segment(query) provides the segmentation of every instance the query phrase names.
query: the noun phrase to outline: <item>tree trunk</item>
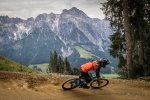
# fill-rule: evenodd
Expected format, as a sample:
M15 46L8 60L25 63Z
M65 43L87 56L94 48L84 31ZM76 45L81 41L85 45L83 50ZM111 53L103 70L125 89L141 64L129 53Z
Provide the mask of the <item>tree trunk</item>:
M132 34L130 28L131 30L130 26L128 12L128 0L123 0L123 7L124 7L123 11L123 15L124 23L123 22L125 33L126 47L127 47L126 51L127 57L127 61L128 75L129 78L135 78L134 65L133 67L132 57L133 43L132 38Z
M143 71L147 68L145 68L144 59L144 38L142 30L140 25L137 26L139 26L138 31L139 29L139 38L140 36L139 41L139 49L138 53L139 57L139 61L140 67L144 67L143 68L142 74L144 74L142 75L147 74ZM139 22L139 24L140 24L140 23Z
M139 49L138 54L139 58L138 61L140 66L138 66L143 68L143 70L141 70L141 74L142 73L140 76L142 76L146 74L145 69L146 71L146 68L144 62L144 50L143 46L144 46L143 42L142 38L143 39L140 35L141 38L139 42ZM141 32L141 34L142 34L142 33Z

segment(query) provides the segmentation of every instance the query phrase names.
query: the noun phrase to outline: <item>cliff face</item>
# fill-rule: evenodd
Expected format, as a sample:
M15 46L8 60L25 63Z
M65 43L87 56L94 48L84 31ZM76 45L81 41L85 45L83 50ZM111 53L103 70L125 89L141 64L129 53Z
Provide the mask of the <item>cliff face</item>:
M26 20L23 20L19 18L10 18L7 16L0 16L0 54L8 57L11 58L16 61L24 64L41 63L48 62L50 53L50 51L56 50L59 54L60 55L64 57L70 57L70 59L88 59L88 58L93 59L99 57L110 57L107 52L108 48L110 44L109 35L111 35L112 31L110 28L109 22L105 20L102 20L88 17L84 12L74 7L68 10L64 9L61 14L53 14L55 13L47 14L41 14L39 15L35 18L30 18ZM79 48L81 49L80 50L88 52L91 55L87 58L82 56L81 58L81 52L79 52Z

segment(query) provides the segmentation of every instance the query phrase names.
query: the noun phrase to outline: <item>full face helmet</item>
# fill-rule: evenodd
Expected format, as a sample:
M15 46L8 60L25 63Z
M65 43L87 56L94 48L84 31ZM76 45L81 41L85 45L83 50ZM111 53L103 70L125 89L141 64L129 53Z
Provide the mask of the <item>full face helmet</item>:
M101 67L105 68L106 66L106 65L110 64L110 61L108 59L104 58L100 58L99 62Z

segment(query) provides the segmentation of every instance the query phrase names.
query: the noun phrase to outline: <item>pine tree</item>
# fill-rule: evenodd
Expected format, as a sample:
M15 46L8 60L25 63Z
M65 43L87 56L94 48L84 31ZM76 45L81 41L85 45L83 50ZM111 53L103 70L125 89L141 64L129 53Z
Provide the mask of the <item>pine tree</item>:
M57 72L59 68L57 67L59 67L57 63L57 52L55 50L54 52L50 52L50 56L49 67L49 71L52 72Z
M64 69L64 64L62 59L59 55L58 61L59 71L59 73L63 73Z
M52 73L53 71L53 67L52 69L53 65L52 66L53 59L52 55L53 55L51 51L50 53L50 57L48 70L47 72L48 72Z
M66 56L63 61L62 58L59 56L58 55L56 51L53 52L50 52L49 69L48 67L49 72L54 73L59 73L72 74L72 70L69 62Z
M72 72L70 65L70 62L69 64L68 60L66 56L64 59L64 73L67 74L71 74Z
M53 58L54 59L53 62L54 68L54 72L57 72L55 73L59 72L58 60L58 56L56 51L54 51Z
M72 70L73 75L79 75L80 73L79 69L77 68L73 68L73 72Z
M138 75L142 75L143 70L141 70L146 68L149 73L149 64L145 65L145 60L147 63L148 59L144 59L148 56L144 56L146 55L145 48L147 48L144 41L146 40L145 34L146 30L149 30L150 22L150 1L148 0L107 0L107 2L103 4L103 10L106 15L106 17L111 23L111 25L115 32L116 34L117 32L121 35L124 35L125 37L125 42L127 59L128 74L129 77L132 78L136 77ZM117 49L119 48L120 43L114 44L117 43L113 41L112 44L110 52L114 56L119 57L118 52L121 49ZM115 35L110 38L112 38L116 37L116 35ZM116 50L112 50L116 48L117 48ZM139 64L137 63L138 61L139 63ZM143 67L146 66L148 67Z

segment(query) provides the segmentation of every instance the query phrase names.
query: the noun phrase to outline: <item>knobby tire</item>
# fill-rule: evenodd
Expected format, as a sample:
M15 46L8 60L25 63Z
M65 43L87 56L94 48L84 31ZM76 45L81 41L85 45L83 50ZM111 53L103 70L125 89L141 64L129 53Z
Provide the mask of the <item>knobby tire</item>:
M96 89L107 86L109 83L110 82L106 79L97 79L93 80L90 84L91 87L95 89ZM99 82L99 86L94 86L94 84L98 84ZM101 82L105 82L102 86L102 83Z
M69 84L71 85L71 82L74 82L76 80L81 80L78 78L73 78L75 79L70 79L63 83L62 86L63 90L71 90L78 87L79 86L77 86L71 87L73 86L67 87L64 85Z

